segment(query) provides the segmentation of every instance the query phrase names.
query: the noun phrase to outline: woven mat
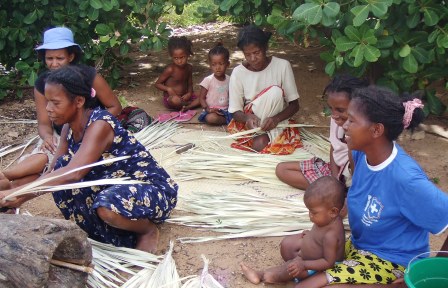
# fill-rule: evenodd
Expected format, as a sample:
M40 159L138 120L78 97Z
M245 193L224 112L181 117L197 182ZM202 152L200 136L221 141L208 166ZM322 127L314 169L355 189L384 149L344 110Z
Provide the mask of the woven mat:
M176 180L176 169L175 164L179 161L181 154L176 154L176 149L186 144L191 143L199 145L208 151L223 151L222 147L227 147L230 149L224 149L225 153L233 154L248 153L235 149L231 149L230 144L234 141L231 139L215 139L210 137L217 136L225 136L229 133L218 131L207 131L181 128L180 132L165 142L163 146L151 150L151 153L163 168L164 167L171 176ZM255 181L221 181L200 179L192 181L177 181L179 185L179 194L185 196L196 191L212 191L215 193L238 193L238 191L244 191L250 193L257 193L269 197L279 197L283 198L300 196L303 195L303 191L289 186L274 187ZM296 153L309 153L310 157L317 156L325 159L329 156L324 154L319 150L312 151L312 144L304 142L304 148L296 149ZM221 147L216 147L217 141ZM315 155L320 152L321 155ZM283 157L281 156L272 156L275 157Z

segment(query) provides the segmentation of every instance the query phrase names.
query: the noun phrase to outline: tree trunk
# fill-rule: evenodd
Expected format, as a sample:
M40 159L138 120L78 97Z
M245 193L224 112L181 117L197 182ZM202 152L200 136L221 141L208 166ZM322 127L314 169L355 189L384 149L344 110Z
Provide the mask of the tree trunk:
M60 219L53 219L42 217L34 217L19 215L0 214L0 287L25 287L29 288L54 287L86 287L87 273L49 264L52 259L73 263L80 266L89 266L92 259L92 251L91 246L87 239L87 234L72 222Z

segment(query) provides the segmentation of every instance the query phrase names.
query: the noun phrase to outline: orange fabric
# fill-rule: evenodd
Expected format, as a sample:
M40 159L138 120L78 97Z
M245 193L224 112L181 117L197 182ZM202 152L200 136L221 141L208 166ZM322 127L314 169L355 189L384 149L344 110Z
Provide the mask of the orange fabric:
M273 142L269 144L262 150L258 153L265 154L288 155L293 153L297 148L303 147L300 137L299 128L285 128L283 131ZM253 151L251 148L253 144L253 139L249 136L243 138L237 139L236 142L231 144L231 147L234 148L247 151ZM245 127L245 123L237 122L232 119L227 128L228 132L232 134L243 131L247 130ZM288 124L295 124L296 122L290 119Z
M303 147L300 137L299 129L295 127L296 128L285 128L281 134L277 136L275 140L267 145L264 149L258 153L265 154L288 155L293 153L297 148ZM236 140L236 143L232 143L230 147L246 151L254 151L250 148L253 146L253 139L250 134L246 137L242 138ZM228 125L227 129L230 134L246 131L245 123L238 122L233 119ZM249 113L254 114L252 110L252 102L256 99L264 94L268 90L273 86L269 86L256 95L249 104L244 107L244 113L247 114ZM294 124L296 123L293 119L289 119L289 124Z

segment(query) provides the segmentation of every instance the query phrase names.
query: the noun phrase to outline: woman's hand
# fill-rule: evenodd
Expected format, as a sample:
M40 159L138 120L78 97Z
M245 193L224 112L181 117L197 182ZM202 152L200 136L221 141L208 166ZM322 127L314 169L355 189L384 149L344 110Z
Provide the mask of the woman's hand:
M16 191L18 189L12 189L8 190L0 191L0 207L5 208L3 207L12 208L17 208L21 206L25 201L24 201L23 197L15 197L11 199L7 200L4 200L4 198L10 195Z
M290 276L294 277L298 277L301 272L305 270L304 262L302 258L299 256L297 256L297 257L290 261L287 266L287 270Z
M247 119L246 120L245 126L248 130L256 128L260 126L260 119L256 116L253 114L246 114Z
M268 131L273 129L276 128L279 122L276 117L269 117L265 119L261 126L261 129L264 131Z
M56 137L55 138L52 134L51 136L48 136L43 139L43 142L41 146L41 149L45 151L48 151L53 154L56 152L57 146L58 145Z

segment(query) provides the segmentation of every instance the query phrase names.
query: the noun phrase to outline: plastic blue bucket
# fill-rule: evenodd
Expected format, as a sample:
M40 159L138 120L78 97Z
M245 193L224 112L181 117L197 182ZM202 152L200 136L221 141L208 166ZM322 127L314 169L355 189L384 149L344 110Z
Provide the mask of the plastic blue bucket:
M410 288L448 288L448 257L427 257L429 258L417 259L414 258L409 264L405 272L404 278L406 285Z

